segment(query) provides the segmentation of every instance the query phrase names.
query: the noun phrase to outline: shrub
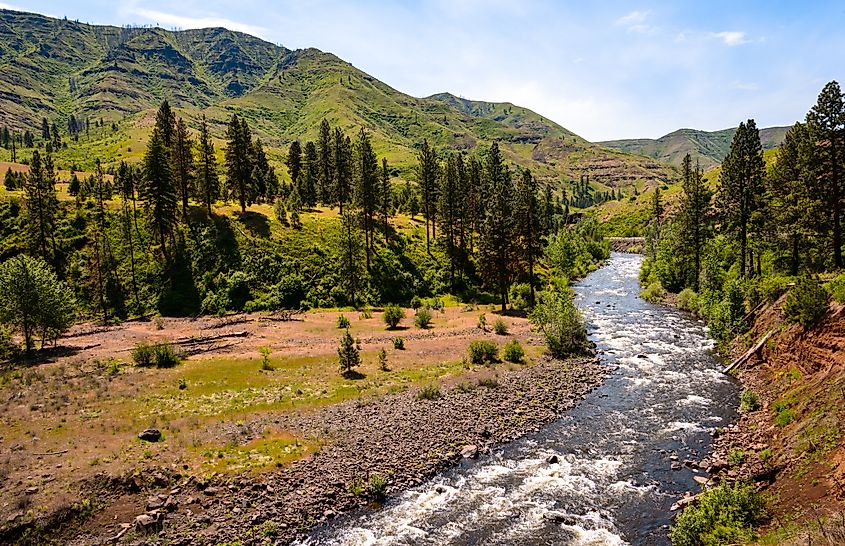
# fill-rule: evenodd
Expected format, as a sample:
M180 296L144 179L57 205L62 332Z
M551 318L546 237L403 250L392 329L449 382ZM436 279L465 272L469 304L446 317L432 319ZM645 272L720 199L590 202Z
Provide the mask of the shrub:
M487 388L492 389L498 388L499 385L497 376L492 376L490 377L480 378L477 382L478 386Z
M173 367L180 363L183 358L182 354L168 341L164 341L153 344L141 340L131 351L131 355L136 366L143 367L149 367L166 368Z
M648 285L649 286L640 292L640 297L646 301L655 303L663 300L666 295L666 291L658 280Z
M383 316L383 320L389 329L395 329L405 316L404 311L396 304L386 305Z
M519 283L512 285L509 291L509 298L513 309L519 311L524 311L529 309L531 305L531 288L529 284L525 283Z
M746 455L744 451L738 448L733 448L729 450L727 460L730 466L738 466L742 464L745 460Z
M441 394L440 390L438 385L434 384L428 384L423 386L417 394L417 399L422 400L434 400L440 398Z
M760 405L758 395L753 391L749 389L742 390L740 397L740 402L739 409L740 413L746 413L756 411L760 409Z
M286 210L284 202L281 198L277 198L274 207L274 213L276 218L282 225L287 226L288 222Z
M732 487L727 485L721 485L704 492L699 496L696 504L685 509L677 518L670 532L672 546L714 546L724 544L735 544L747 542L754 538L754 527L763 521L766 516L763 500L751 484L737 484Z
M179 378L177 381L177 385L179 390L183 390L187 389L188 385L187 380L184 378Z
M422 301L420 297L416 295L414 296L413 296L410 302L410 305L412 309L416 310L422 307Z
M783 308L785 318L787 322L800 324L805 328L810 327L826 313L828 306L828 295L817 278L809 275L798 279L796 286L791 289L786 298Z
M349 329L351 325L350 321L344 314L339 314L336 320L336 327L339 329Z
M677 297L677 306L680 310L692 313L697 314L699 310L699 305L698 294L693 290L689 288L686 288L680 292Z
M259 348L258 350L262 358L261 370L266 371L273 371L274 369L270 362L269 358L272 351L269 347L264 346Z
M387 351L383 348L381 348L378 354L378 358L379 366L380 370L385 371L389 371Z
M455 386L452 390L461 393L469 393L476 389L476 385L468 381L463 381Z
M486 340L475 340L470 343L468 350L471 362L478 365L497 362L498 354L498 346L493 342Z
M483 312L478 318L477 327L485 332L487 327L486 316Z
M364 320L371 319L373 316L372 308L368 306L367 306L363 308L359 314L359 319Z
M508 326L506 322L501 318L497 318L493 326L494 333L498 335L508 335Z
M758 289L760 297L767 301L772 302L776 300L788 289L788 285L794 281L794 278L785 276L767 276L760 280Z
M420 308L416 311L414 323L418 328L425 329L430 326L432 319L432 315L431 311L427 308Z
M405 348L404 343L404 339L401 337L397 337L393 339L393 343L394 349L399 350L404 350Z
M840 304L845 304L845 273L843 273L834 278L828 283L827 288L833 300Z
M517 363L521 362L525 355L525 352L518 340L513 339L504 346L503 351L503 359L512 363Z
M379 474L372 474L368 482L367 491L371 498L378 501L382 501L385 497L387 483L387 479L383 476Z
M542 295L541 300L530 313L529 319L536 330L542 333L550 354L558 358L585 352L588 347L586 332L581 315L574 304L571 290L566 287L546 291Z
M344 335L342 336L340 345L338 351L340 372L345 375L350 373L353 369L361 364L360 349L360 340L354 340L347 329Z

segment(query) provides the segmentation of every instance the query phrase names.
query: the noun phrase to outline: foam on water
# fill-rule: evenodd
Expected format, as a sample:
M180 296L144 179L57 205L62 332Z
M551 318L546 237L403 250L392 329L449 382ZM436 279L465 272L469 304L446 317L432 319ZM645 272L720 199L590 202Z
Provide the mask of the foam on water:
M682 459L701 456L710 444L709 430L733 418L736 386L720 372L721 365L713 355L713 345L703 325L669 308L642 302L637 281L641 257L616 254L605 265L576 287L576 299L601 358L613 370L604 385L589 395L586 400L534 435L512 443L474 462L469 462L391 500L385 508L352 515L314 533L301 545L515 545L559 544L591 546L617 546L627 544L668 544L665 528L670 522L668 508L682 493L695 487L691 469L671 470L670 453ZM546 462L551 455L557 455L558 463Z

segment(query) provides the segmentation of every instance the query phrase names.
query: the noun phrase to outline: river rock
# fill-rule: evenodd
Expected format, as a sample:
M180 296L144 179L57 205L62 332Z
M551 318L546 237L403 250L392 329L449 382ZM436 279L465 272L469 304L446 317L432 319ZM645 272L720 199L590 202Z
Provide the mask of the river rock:
M158 442L161 438L161 433L158 429L154 429L150 428L142 431L138 434L138 438L144 441L151 442Z
M470 444L463 447L461 451L461 456L464 458L473 459L477 458L478 454L478 446Z
M135 518L133 526L136 532L143 533L150 533L159 531L163 528L164 514L157 511L153 511L148 513L139 515Z
M549 464L558 464L559 462L559 458L557 455L553 454L546 458L546 462Z

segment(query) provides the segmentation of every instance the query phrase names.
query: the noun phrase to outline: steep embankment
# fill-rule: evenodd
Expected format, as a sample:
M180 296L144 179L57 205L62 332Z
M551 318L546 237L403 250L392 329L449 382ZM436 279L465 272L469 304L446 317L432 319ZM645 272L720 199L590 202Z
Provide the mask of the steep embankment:
M737 374L745 386L759 396L759 408L742 415L738 423L722 433L717 440L717 451L709 464L721 469L720 478L730 480L752 477L765 492L774 527L780 527L792 522L809 521L842 510L845 496L845 450L841 426L845 413L845 307L833 303L824 318L809 329L785 323L782 311L783 297L759 312L750 332L737 341L735 347L737 357L772 330L772 336Z

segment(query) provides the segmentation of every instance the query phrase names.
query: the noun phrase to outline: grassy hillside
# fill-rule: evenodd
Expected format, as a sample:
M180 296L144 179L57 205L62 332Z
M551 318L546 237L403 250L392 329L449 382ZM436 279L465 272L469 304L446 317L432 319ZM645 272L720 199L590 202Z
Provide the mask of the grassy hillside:
M681 129L657 139L635 139L608 141L599 143L604 146L633 154L648 156L676 166L680 166L684 156L689 153L694 161L698 160L704 169L709 169L721 163L728 153L732 139L736 129L731 128L718 131L710 132L688 129ZM759 130L763 149L770 149L779 146L783 139L788 127L772 127Z
M173 32L158 28L126 28L93 25L0 9L0 125L17 131L30 130L37 134L44 116L64 131L69 116L117 123L117 132L83 139L72 156L80 168L89 168L95 156L107 163L121 159L136 160L150 129L153 111L167 98L194 129L202 115L207 116L216 137L223 137L226 120L236 111L243 113L269 149L271 160L280 161L289 142L315 138L321 118L350 132L363 126L372 133L376 151L408 174L418 145L425 137L440 149L461 150L483 149L497 139L508 161L533 169L540 178L549 181L591 174L591 179L610 187L670 181L677 176L674 170L658 161L594 145L541 115L513 104L470 101L445 93L425 98L412 97L394 89L332 54L313 49L292 51L248 35L219 28Z

